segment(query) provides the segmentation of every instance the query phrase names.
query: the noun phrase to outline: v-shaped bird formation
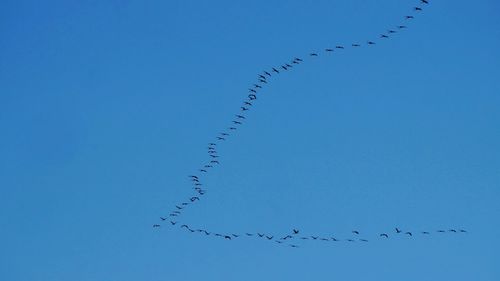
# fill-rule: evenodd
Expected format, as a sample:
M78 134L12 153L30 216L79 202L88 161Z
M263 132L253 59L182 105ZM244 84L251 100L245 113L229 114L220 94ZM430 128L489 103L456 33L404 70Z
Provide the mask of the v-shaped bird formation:
M257 231L241 233L226 233L195 227L181 222L181 217L184 210L191 207L206 195L207 190L203 182L204 175L210 172L222 163L221 157L218 152L218 147L236 134L238 130L247 120L246 112L251 110L257 103L259 92L270 83L285 73L294 69L311 60L315 60L334 55L340 54L347 49L370 48L392 38L407 29L411 23L425 8L429 4L429 0L420 0L419 5L412 8L410 14L403 16L403 22L374 37L375 39L368 39L347 44L336 44L320 50L313 51L303 56L292 58L287 62L269 68L256 75L256 80L248 90L247 96L242 102L238 112L234 116L227 128L216 135L213 142L208 143L207 149L208 159L197 169L198 173L187 176L192 185L193 195L174 206L168 215L160 217L160 222L153 224L153 228L159 228L165 225L182 229L190 233L195 233L205 236L229 240L251 238L283 245L293 248L298 248L304 241L331 242L345 242L349 243L358 242L365 243L377 239L390 239L397 236L413 239L419 236L424 237L432 235L457 234L468 233L462 228L446 228L434 230L409 230L396 227L392 230L379 233L366 234L358 230L351 230L349 237L341 237L331 234L325 235L305 234L297 228L291 228L291 231L280 235Z

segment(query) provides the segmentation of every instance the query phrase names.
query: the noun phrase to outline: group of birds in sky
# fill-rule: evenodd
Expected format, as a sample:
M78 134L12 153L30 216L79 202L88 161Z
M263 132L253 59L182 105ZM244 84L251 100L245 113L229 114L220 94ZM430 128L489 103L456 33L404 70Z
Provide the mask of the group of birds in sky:
M426 0L420 0L419 5L412 8L412 13L404 16L404 22L379 35L377 40L366 40L364 44L355 42L346 45L338 44L324 49L320 52L316 51L302 57L295 57L288 62L269 68L258 74L256 80L248 90L247 96L240 106L239 112L235 115L227 129L219 133L207 146L208 160L198 169L196 174L188 176L193 188L193 195L176 205L168 215L160 217L160 222L153 225L153 228L159 228L166 224L175 227L179 227L187 232L216 237L226 240L240 239L244 237L251 238L256 238L281 244L298 249L300 241L309 240L313 241L348 242L367 242L373 239L389 239L395 235L405 236L411 238L417 235L427 236L433 233L466 233L466 230L453 228L449 229L441 229L433 231L415 231L403 230L397 227L393 231L379 233L367 237L357 230L352 230L350 237L342 238L329 235L304 235L299 229L295 229L283 235L275 235L263 232L227 233L221 233L191 226L179 221L184 210L202 199L207 192L203 182L203 176L221 164L220 156L217 149L223 143L237 131L247 120L246 112L251 110L255 105L259 92L274 79L285 72L290 71L309 60L316 59L321 56L326 56L332 53L336 53L348 48L358 48L364 46L373 46L385 40L391 39L394 35L406 29L411 21L430 3Z

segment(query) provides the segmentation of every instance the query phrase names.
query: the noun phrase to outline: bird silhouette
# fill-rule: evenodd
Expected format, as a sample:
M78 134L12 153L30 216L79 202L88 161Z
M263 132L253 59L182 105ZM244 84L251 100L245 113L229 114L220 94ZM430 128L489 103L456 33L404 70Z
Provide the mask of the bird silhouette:
M390 37L384 34L382 34L381 33L380 38L388 38Z
M412 236L412 234L413 233L409 232L404 233L410 236Z
M248 96L250 100L254 100L257 99L256 95L255 94L252 94L248 95Z
M293 229L293 234L298 234L299 232L299 230L295 229Z
M254 89L249 89L250 92L256 93L258 92Z
M368 242L368 240L364 239L358 239L363 242Z
M354 44L353 42L352 47L360 47L360 45L358 44Z
M236 121L231 121L235 124L242 124L242 122Z
M404 25L403 25L399 25L398 28L400 29L404 29L408 27Z
M265 74L269 76L271 76L271 74L269 72L265 71L264 72Z
M264 235L265 234L257 233L259 237L263 237Z
M426 231L423 231L422 234L429 235L430 233Z
M422 8L418 7L414 7L414 10L417 11L422 11Z
M226 235L225 234L224 238L230 240L232 239L230 236Z
M154 224L153 227L154 228L160 227L160 225L158 224Z
M245 101L244 104L250 106L252 106L252 103Z
M388 238L388 234L383 233L379 235L382 237L384 237Z
M351 232L358 235L359 235L359 231L354 230L354 231Z
M266 234L266 238L269 240L272 240L274 236L267 236Z
M161 217L159 218L163 221L167 220L165 219L167 218Z
M242 119L246 119L245 116L239 115L235 115L237 118Z
M402 231L396 227L395 229L397 233L401 233Z
M408 19L412 19L415 17L408 15L404 18Z
M274 72L279 73L279 72L276 68L272 68L272 69Z
M333 52L334 50L330 48L325 49L326 52Z
M344 47L340 45L338 45L334 48L340 49L344 49Z
M259 75L259 78L263 79L261 80L266 80L266 77L262 75Z
M176 225L177 223L178 222L170 221L171 225Z
M310 53L310 56L318 56L318 54L316 53Z
M200 169L199 171L201 172L205 172L206 174L207 170L203 169Z
M420 2L424 4L428 4L430 3L426 0L421 0Z
M372 41L367 41L367 44L370 45L375 45L376 43Z
M225 138L221 137L217 137L218 140L225 140Z

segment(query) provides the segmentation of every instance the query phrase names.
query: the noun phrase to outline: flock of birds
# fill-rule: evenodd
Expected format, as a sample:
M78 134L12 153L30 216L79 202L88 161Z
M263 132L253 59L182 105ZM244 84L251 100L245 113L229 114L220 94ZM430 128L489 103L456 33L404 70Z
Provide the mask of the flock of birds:
M357 230L352 230L350 238L341 238L330 235L325 236L315 235L304 235L299 229L295 229L283 235L276 235L263 232L221 233L200 228L195 228L187 224L180 223L180 218L184 210L199 201L207 192L203 183L203 175L209 172L221 163L217 148L238 130L247 119L245 113L255 106L259 91L284 72L290 71L304 63L309 59L313 59L349 48L358 48L362 46L373 46L390 38L408 28L408 24L429 4L429 0L420 0L420 5L413 7L412 13L404 17L405 22L379 35L379 40L367 40L365 44L357 42L346 45L339 44L325 49L321 52L312 52L304 57L295 57L288 62L270 68L257 75L257 80L248 91L248 95L242 103L239 112L235 115L228 128L216 136L213 142L208 143L207 151L209 158L198 170L196 174L188 176L194 190L194 194L183 202L177 204L167 216L160 217L161 222L154 224L152 228L159 228L165 224L175 227L179 227L187 232L196 233L207 236L211 236L226 240L240 239L244 237L251 238L256 238L281 244L294 248L299 248L299 242L307 240L316 241L345 242L370 242ZM389 239L394 235L405 236L409 238L418 235L430 235L434 233L467 233L465 229L441 229L433 231L420 231L416 232L402 229L395 227L393 231L389 232L378 233L371 238L380 239Z

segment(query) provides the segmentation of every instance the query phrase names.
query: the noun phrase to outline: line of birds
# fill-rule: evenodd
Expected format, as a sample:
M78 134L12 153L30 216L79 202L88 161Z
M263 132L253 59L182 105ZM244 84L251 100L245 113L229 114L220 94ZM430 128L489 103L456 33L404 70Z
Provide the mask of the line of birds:
M282 244L295 248L300 247L295 243L284 243L293 239L298 240L339 241L356 242L354 241L369 242L364 238L359 238L360 232L356 230L351 231L354 237L345 239L339 239L330 236L329 238L315 235L305 236L299 236L299 230L295 229L290 233L283 235L274 235L257 232L255 233L247 232L243 234L228 233L219 233L202 229L195 229L186 224L179 224L178 220L184 210L189 206L200 200L207 192L202 181L203 174L207 173L218 165L220 165L220 156L217 150L218 145L222 143L232 136L247 119L246 112L251 110L257 100L259 92L275 77L296 67L305 62L306 58L295 57L288 62L270 68L257 75L257 79L248 90L247 98L243 101L239 112L235 115L227 129L219 133L215 138L214 142L208 143L207 150L209 158L198 170L198 174L188 175L194 190L194 194L183 202L177 204L167 217L159 217L163 223L168 221L171 226L180 226L180 228L193 233L198 233L210 236L219 237L226 240L231 240L242 237L256 237ZM424 6L429 4L429 0L420 0L420 6L413 7L413 14L404 16L405 23L396 26L379 35L379 40L381 41L389 39L395 34L407 28L407 23L416 17L414 16L422 11ZM311 52L307 55L312 59L324 54L329 54L334 52L338 52L347 48L360 48L362 45L371 46L378 44L377 40L367 40L365 44L355 42L348 45L336 45L332 47L326 48L321 52ZM413 237L416 233L409 231L403 231L395 227L396 234L403 234L409 237ZM440 233L450 232L455 233L465 233L466 231L462 229L449 229L448 231L442 230L436 230ZM389 233L379 233L378 238L388 239L390 237ZM425 235L429 235L430 231L423 231L419 233ZM154 224L152 228L159 228L162 224Z

